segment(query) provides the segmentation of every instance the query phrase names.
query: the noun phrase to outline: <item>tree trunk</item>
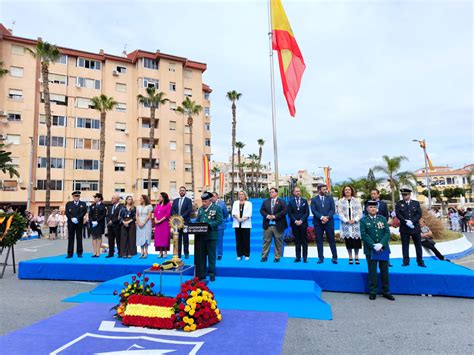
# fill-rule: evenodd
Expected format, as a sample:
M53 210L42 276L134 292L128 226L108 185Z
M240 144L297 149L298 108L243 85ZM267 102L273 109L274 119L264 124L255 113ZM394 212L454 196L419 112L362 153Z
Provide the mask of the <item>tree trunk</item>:
M105 150L106 142L105 138L106 126L106 111L103 109L100 113L100 123L101 127L100 128L100 153L99 180L99 193L103 194L104 172Z
M254 186L254 167L255 167L253 162L252 160L251 171L251 176L250 189L252 193L253 195L255 191Z
M214 178L213 187L213 191L216 192L217 175L217 172L214 172Z
M232 103L232 118L233 116L232 125L232 151L231 172L231 205L233 204L234 200L234 184L235 162L235 155L236 133L236 106L234 100Z
M240 186L240 190L245 190L244 182L243 171L243 170L241 162L241 152L239 147L237 151L238 159L238 166L239 172Z
M394 211L395 209L395 189L396 187L392 177L390 175L390 185L391 191L392 203L392 207Z
M147 174L148 183L147 190L147 195L150 200L151 198L151 188L152 183L151 176L153 165L152 160L153 156L154 142L155 117L155 114L156 108L152 105L151 104L150 111L150 122L149 143L149 164Z
M258 185L259 185L259 177L261 163L262 153L262 148L260 145L259 149L258 166L257 164L256 175L256 191L259 192L260 190Z
M46 121L47 132L46 147L46 181L45 204L45 213L44 211L45 221L49 217L50 211L51 187L51 111L50 100L49 83L48 76L49 72L48 63L43 61L41 64L42 77L43 85L43 92L45 109Z
M193 194L195 198L194 200L196 200L195 187L194 165L193 145L193 120L192 116L188 116L188 125L190 128L190 148L191 168L191 183Z

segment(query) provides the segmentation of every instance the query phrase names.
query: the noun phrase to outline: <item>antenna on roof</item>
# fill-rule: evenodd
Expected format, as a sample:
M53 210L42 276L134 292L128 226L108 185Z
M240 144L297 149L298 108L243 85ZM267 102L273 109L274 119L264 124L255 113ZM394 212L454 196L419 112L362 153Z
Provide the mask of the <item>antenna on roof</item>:
M9 30L12 34L16 23L16 22L14 19L12 22L11 28Z
M122 54L125 56L127 56L127 42L126 44L125 42L124 47Z

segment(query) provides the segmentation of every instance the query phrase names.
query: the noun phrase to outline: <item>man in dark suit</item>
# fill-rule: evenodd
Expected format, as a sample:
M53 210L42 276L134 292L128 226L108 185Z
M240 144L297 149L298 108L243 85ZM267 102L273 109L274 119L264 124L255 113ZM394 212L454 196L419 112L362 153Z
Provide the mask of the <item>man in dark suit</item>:
M311 210L313 214L313 222L316 236L316 240L318 252L318 264L324 263L323 233L326 233L332 254L332 263L337 264L337 249L335 244L334 229L334 222L333 217L335 213L335 205L333 197L327 194L327 186L323 184L319 186L319 195L312 198L311 203Z
M268 257L272 241L274 238L274 253L275 255L274 262L279 262L282 256L283 240L285 229L288 227L286 218L287 208L285 201L279 198L278 197L278 190L275 188L270 188L270 197L263 202L259 213L263 216L263 234L264 242L262 252L262 257L261 262L266 262Z
M192 200L186 196L186 187L182 186L179 189L179 197L173 200L171 212L171 215L180 215L184 220L184 224L188 224L191 222L192 204ZM189 259L189 238L187 233L183 233L183 229L179 229L178 252L178 257L181 257L182 252L182 248L184 245L184 251L185 259Z
M100 249L102 242L102 237L105 232L105 220L107 213L107 209L103 203L103 196L101 193L97 193L93 196L94 198L94 203L90 206L88 214L90 230L90 235L92 236L93 250L93 257L100 257Z
M370 201L376 201L377 203L377 215L380 215L384 217L388 221L390 216L389 215L388 207L386 203L384 201L380 200L380 191L377 189L372 189L370 192L370 197L371 195ZM365 207L363 213L368 216L368 204L369 200L365 203Z
M114 194L111 198L112 206L108 209L107 218L107 233L109 249L108 256L105 258L110 258L114 256L115 244L117 244L117 248L120 252L120 239L121 237L120 232L121 228L120 219L120 211L123 206L120 202L120 198L118 194ZM120 258L120 254L118 251L118 253Z
M77 249L76 249L78 257L82 258L83 251L82 238L82 233L84 217L87 212L87 206L84 201L80 201L81 191L75 191L72 193L73 201L68 201L65 207L66 213L68 220L67 227L68 225L68 236L67 259L72 258L74 251L74 244L75 238L77 245Z
M397 218L400 220L400 227L399 227L402 243L403 266L408 266L410 262L409 257L409 245L410 237L411 235L416 251L416 257L418 266L422 267L426 267L426 266L422 258L421 231L419 221L422 216L422 213L420 205L418 201L411 200L411 190L407 188L402 188L400 191L402 195L402 199L396 203L395 210Z
M309 206L307 200L301 197L301 191L299 187L295 187L293 190L293 195L288 204L288 215L290 219L290 225L292 229L293 235L295 238L295 251L296 257L294 262L301 262L301 253L302 251L304 263L307 263L308 249L307 233L309 212Z

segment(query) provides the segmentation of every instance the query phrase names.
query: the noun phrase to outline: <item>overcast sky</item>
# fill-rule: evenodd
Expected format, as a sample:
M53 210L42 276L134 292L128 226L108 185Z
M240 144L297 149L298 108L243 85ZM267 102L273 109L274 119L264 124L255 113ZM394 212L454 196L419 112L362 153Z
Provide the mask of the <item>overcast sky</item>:
M410 159L402 168L415 170L424 164L421 150L411 139L425 138L433 164L459 167L473 162L473 1L328 1L304 1L282 0L307 67L296 103L296 119L291 118L282 93L278 67L275 63L277 117L280 173L295 173L299 168L322 174L320 166L332 166L333 181L364 176L370 167L381 162L381 155L406 155ZM268 23L267 4L265 0L243 1L41 1L1 0L0 5L0 21L9 28L15 20L14 35L42 39L58 45L95 52L102 48L108 53L120 55L125 45L128 51L139 49L173 54L209 64L203 80L214 89L211 97L213 160L223 161L231 154L231 117L230 104L225 97L226 92L234 89L243 94L237 109L237 139L246 143L244 154L257 153L257 138L266 140L263 161L273 161L268 48Z

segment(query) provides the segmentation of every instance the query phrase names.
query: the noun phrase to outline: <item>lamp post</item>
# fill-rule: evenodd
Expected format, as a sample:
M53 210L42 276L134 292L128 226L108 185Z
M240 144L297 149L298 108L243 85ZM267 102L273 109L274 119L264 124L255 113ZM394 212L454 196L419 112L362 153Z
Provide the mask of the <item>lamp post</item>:
M27 195L27 211L30 211L31 201L33 183L32 179L33 173L33 137L29 136L31 146L30 149L30 158L29 177Z
M417 139L413 139L413 142L418 142L424 153L425 169L425 175L426 183L428 194L428 209L431 209L431 188L429 179L428 168L428 164L427 157L425 140L424 139L420 140Z

